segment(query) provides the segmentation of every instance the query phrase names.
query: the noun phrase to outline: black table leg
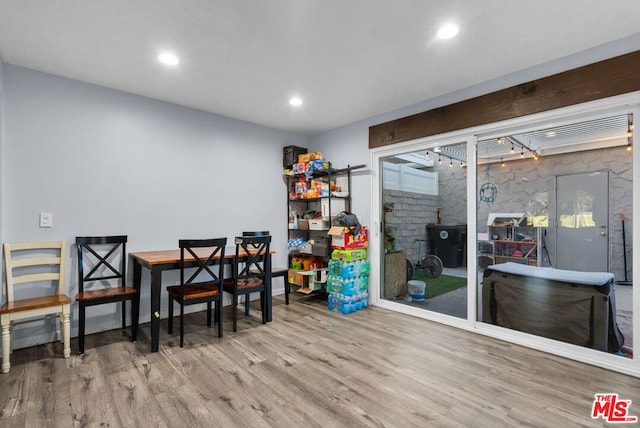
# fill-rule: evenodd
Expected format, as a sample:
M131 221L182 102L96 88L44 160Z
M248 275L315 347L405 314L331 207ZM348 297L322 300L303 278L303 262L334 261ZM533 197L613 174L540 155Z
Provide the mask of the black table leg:
M266 268L268 273L269 273L266 278L265 291L266 318L267 322L272 322L272 274L271 276L272 268L272 258L270 255L267 259L267 264Z
M151 270L151 312L150 316L151 322L151 352L157 352L159 349L159 335L161 300L161 280L162 270L159 268L154 266Z
M140 299L141 283L141 264L137 262L133 258L133 284L136 291L136 295L134 299L131 304L133 305L132 333L132 340L135 341L137 340L137 334L139 326Z

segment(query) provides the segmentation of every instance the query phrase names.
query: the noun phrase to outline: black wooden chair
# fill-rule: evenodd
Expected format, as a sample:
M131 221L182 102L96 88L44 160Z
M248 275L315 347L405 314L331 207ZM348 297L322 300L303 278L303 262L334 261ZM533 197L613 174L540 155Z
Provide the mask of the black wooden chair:
M221 284L223 279L226 238L215 238L211 239L191 239L179 240L180 256L180 285L167 287L169 298L169 309L168 330L169 334L173 334L174 301L180 305L180 347L184 347L184 307L189 305L207 303L207 325L211 328L212 312L212 303L215 303L214 318L218 325L218 337L223 337L222 318L222 297ZM191 272L192 268L196 269Z
M76 237L76 241L78 265L78 292L74 298L79 304L79 353L85 353L86 307L111 303L122 303L122 331L126 331L126 302L130 300L132 325L131 339L136 342L137 335L139 312L139 293L135 288L125 285L126 279L126 251L127 235L114 236Z
M271 232L267 231L244 231L243 233L242 231L242 236L269 236Z
M260 304L262 315L262 323L267 324L267 311L265 293L267 289L267 285L271 279L271 270L270 249L271 235L262 236L244 236L235 238L235 255L232 267L232 278L224 280L223 285L224 291L232 294L233 325L233 331L237 332L237 305L239 296L245 296L245 302L249 302L251 293L260 292ZM245 315L249 316L249 304L245 303Z
M288 268L276 267L272 267L271 272L271 279L275 278L282 277L284 282L285 298L285 302L287 306L289 304L290 284L288 280ZM265 236L270 235L270 231L246 231L241 233L244 236ZM248 315L249 310L247 307L249 304L249 299L245 299L245 311Z

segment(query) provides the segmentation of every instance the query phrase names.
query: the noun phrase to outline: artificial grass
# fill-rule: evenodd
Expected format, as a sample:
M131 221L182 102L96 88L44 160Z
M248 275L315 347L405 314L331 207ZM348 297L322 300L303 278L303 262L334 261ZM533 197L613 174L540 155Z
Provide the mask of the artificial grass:
M463 278L445 275L441 275L435 278L427 277L422 270L417 269L414 274L414 280L424 281L426 285L425 292L425 298L432 298L445 293L467 286L467 278Z

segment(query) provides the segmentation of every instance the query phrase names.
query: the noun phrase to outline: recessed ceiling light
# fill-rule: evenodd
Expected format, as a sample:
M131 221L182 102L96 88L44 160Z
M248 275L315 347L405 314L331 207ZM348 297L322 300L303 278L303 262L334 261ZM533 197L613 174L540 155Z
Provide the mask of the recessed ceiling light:
M437 33L437 37L441 39L449 39L454 37L458 34L459 30L459 27L454 24L450 23L444 25L439 29Z
M302 105L303 102L301 98L296 96L290 98L289 103L292 106L298 106Z
M157 57L160 62L166 65L174 66L178 64L180 62L179 61L178 57L174 54L170 52L162 52Z

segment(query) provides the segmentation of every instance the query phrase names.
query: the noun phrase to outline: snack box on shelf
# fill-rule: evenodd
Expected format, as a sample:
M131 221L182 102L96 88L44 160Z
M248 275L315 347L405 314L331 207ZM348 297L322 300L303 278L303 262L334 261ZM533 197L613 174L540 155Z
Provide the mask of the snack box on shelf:
M331 248L346 249L357 249L362 248L366 249L368 246L368 230L366 226L361 226L360 232L358 235L354 235L349 229L341 226L334 226L330 228L328 234L332 237Z
M310 162L316 160L324 160L324 158L321 152L308 152L306 153L302 153L298 155L298 162L301 163L305 163Z

